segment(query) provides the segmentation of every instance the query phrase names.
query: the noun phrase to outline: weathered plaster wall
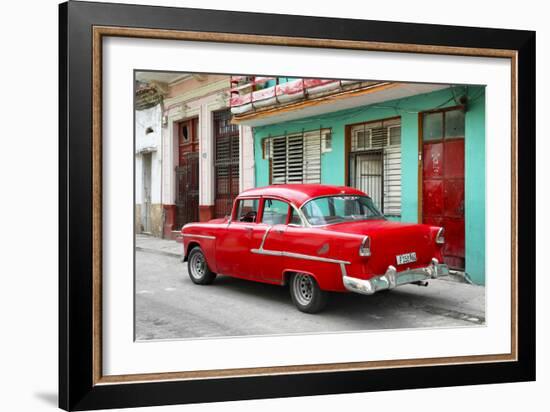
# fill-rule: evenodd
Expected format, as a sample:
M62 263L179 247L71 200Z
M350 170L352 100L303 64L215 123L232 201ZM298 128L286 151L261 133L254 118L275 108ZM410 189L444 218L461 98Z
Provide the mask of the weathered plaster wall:
M191 95L199 91L198 96L208 93L208 88L217 88L216 83L222 82L224 84L229 82L228 76L224 75L199 75L176 82L169 87L166 97L167 99L171 99L186 95L186 100L189 100ZM228 88L228 84L224 86Z
M136 111L135 116L135 200L136 207L135 210L136 233L141 233L143 226L142 205L144 201L143 184L144 175L143 162L143 158L145 154L150 154L151 158L151 201L152 205L161 203L161 182L162 162L160 153L162 141L162 107L160 104L151 108L143 110ZM155 233L160 233L162 226L162 222L154 224L151 215L151 230ZM151 129L148 133L146 129Z
M165 109L166 123L163 129L163 190L162 203L166 205L173 205L175 201L175 168L177 164L177 125L180 121L195 117L199 117L199 167L200 171L199 192L199 206L214 206L214 145L213 112L229 108L229 76L208 75L201 81L190 79L178 83L169 89L168 97L165 101ZM254 158L252 133L250 128L243 125L240 129L240 191L254 186Z
M143 229L142 221L141 216L141 204L135 204L134 213L134 229L136 234L142 233Z
M163 224L163 209L161 204L152 204L150 213L151 217L151 232L153 236L160 237L162 236Z
M199 151L200 155L199 162L200 177L199 186L199 205L212 205L214 201L213 196L214 185L213 178L213 147L212 112L223 109L228 107L229 76L205 76L202 81L192 78L177 83L169 89L168 97L165 101L165 110L166 122L162 131L163 139L163 178L162 203L166 205L175 205L175 168L178 164L177 155L177 126L178 122L195 117L199 117Z
M277 124L262 126L254 128L254 144L256 169L255 178L257 187L269 185L269 161L262 158L262 138L322 128L332 128L332 151L322 154L322 164L321 179L322 183L343 185L347 183L345 179L345 125L399 116L402 124L402 209L401 222L418 222L419 205L418 192L419 112L456 105L454 98L466 93L471 101L465 118L466 136L465 144L466 166L465 184L466 230L466 273L477 283L484 283L485 265L485 200L485 146L484 87L471 86L454 88L454 95L450 88L420 95L332 113L313 118L308 118Z
M255 170L254 147L254 141L252 128L248 126L239 126L240 146L240 150L239 157L240 161L239 166L240 173L239 174L239 192L255 187Z

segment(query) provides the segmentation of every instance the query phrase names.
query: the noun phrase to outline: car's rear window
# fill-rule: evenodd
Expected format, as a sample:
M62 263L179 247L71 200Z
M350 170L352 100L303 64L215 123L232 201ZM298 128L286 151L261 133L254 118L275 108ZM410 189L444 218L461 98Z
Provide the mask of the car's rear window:
M323 225L348 221L375 219L384 219L382 214L373 203L371 198L366 196L344 195L337 195L318 198L309 201L302 206L302 210L310 225Z

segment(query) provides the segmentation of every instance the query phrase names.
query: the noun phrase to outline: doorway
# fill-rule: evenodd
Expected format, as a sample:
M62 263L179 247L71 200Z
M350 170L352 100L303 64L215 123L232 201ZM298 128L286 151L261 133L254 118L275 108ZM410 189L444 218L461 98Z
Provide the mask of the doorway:
M445 261L452 269L465 270L465 187L464 183L465 165L464 146L465 136L464 112L462 108L455 108L447 110L422 114L422 223L445 227L445 243L442 253Z
M215 198L214 217L219 218L230 215L234 200L239 193L239 161L240 157L239 136L239 129L237 125L231 123L231 113L228 109L222 111L214 112L213 120L215 152L214 171Z
M178 124L178 165L176 168L176 209L175 226L176 230L180 230L183 225L192 222L197 222L199 219L199 153L198 118L194 118Z

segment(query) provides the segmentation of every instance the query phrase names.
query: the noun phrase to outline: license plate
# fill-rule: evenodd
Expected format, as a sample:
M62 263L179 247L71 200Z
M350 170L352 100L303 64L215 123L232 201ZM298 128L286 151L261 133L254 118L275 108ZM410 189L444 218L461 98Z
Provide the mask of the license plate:
M397 264L399 265L406 264L414 262L416 262L417 259L415 251L410 253L402 254L396 256Z

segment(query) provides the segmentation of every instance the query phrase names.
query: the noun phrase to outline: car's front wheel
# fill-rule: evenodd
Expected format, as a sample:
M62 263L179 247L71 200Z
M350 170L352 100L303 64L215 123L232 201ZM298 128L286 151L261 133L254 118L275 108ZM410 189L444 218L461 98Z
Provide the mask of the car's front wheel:
M327 292L321 290L315 279L310 275L303 273L294 273L290 280L290 292L292 300L296 307L301 311L307 313L316 313L321 311L326 305L328 296Z
M201 285L211 284L216 277L216 273L212 272L209 268L207 264L205 256L201 248L197 246L192 249L189 253L188 260L188 269L189 275L193 283Z

